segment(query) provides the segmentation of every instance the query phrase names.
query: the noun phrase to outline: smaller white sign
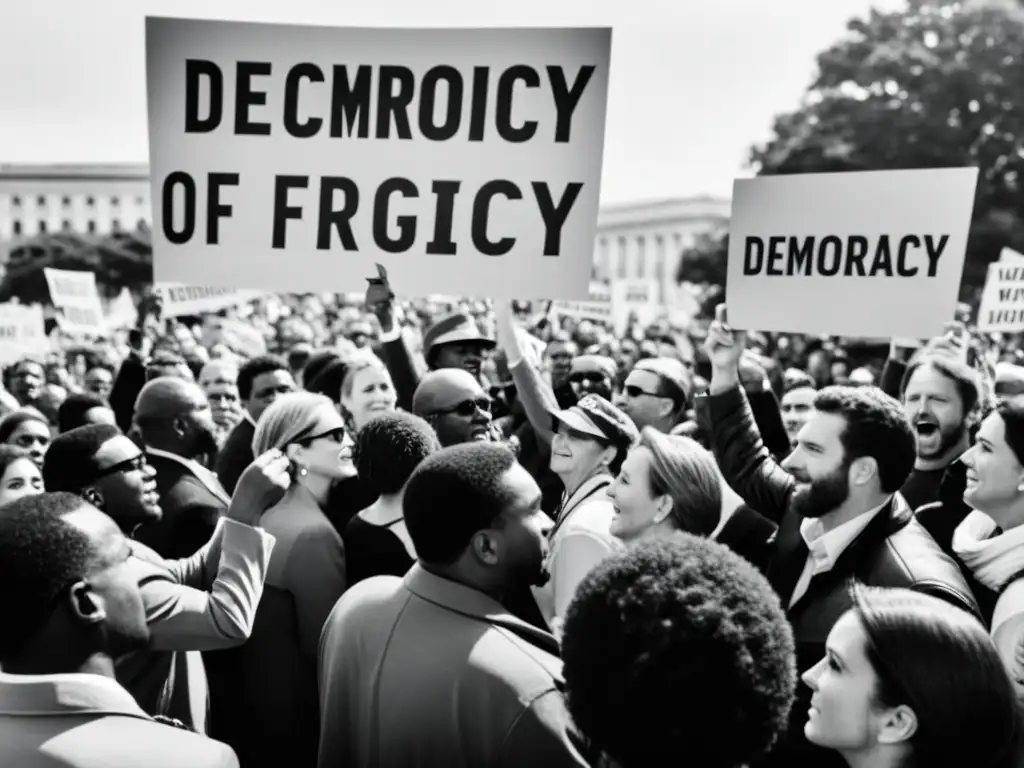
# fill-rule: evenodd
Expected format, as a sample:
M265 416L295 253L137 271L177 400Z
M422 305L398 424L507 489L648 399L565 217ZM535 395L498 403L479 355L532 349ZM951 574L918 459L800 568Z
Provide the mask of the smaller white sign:
M566 317L578 322L586 320L597 324L604 325L610 324L612 320L612 308L609 288L603 283L591 281L589 289L591 301L569 301L561 300L552 302L552 312L561 317Z
M625 280L612 283L612 292L611 301L614 327L617 334L621 335L625 333L630 319L634 315L640 324L646 326L656 321L664 309L658 300L658 287L656 282L651 280Z
M978 168L937 169L782 175L737 180L734 184L730 229L727 292L730 324L739 329L862 337L901 336L928 338L941 334L944 324L954 317L962 273L978 175Z
M0 305L0 364L7 365L17 362L27 356L45 354L51 345L45 334L44 316L42 307L38 305L27 306L19 304L5 303Z
M62 328L80 333L103 335L108 331L103 308L96 285L94 273L82 271L44 268L44 275L47 282L52 303L59 310L58 321Z
M1005 247L1001 253L999 261L993 263L988 266L987 278L980 303L977 321L978 330L982 332L997 332L1010 333L1024 331L1024 255Z
M266 292L260 291L184 285L177 283L156 283L153 290L161 297L163 306L162 315L167 318L210 313L239 306L263 297Z

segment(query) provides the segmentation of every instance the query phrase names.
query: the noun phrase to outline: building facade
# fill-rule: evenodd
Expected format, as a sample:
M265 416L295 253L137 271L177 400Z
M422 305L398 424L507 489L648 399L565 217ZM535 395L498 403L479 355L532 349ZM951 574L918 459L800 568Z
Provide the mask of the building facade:
M98 165L0 165L0 243L12 244L21 239L49 233L66 232L105 235L124 230L133 230L152 222L148 168L145 164L131 165Z
M728 222L732 202L728 199L707 197L624 204L604 207L599 212L594 259L594 279L612 284L626 280L653 281L658 287L660 303L664 304L674 289L678 267L684 250L694 244L695 236Z
M148 165L0 165L0 258L6 262L6 252L20 240L42 234L64 232L104 235L151 226L152 218ZM594 248L593 279L610 284L627 280L648 280L658 284L662 303L673 288L680 257L698 234L727 221L730 210L729 199L698 197L606 206L600 210Z

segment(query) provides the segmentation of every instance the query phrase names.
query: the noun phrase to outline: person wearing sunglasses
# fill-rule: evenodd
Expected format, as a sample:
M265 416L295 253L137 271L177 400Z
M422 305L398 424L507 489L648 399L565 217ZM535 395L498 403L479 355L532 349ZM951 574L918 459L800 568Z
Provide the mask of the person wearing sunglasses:
M497 437L492 426L492 401L476 378L463 369L447 368L430 372L423 377L413 397L413 412L428 421L435 430L442 446L446 447L476 441L490 442Z
M206 730L209 693L201 652L232 647L246 642L251 632L274 540L259 528L261 516L276 495L263 480L280 474L283 457L261 456L244 472L230 506L208 543L188 558L168 561L138 541L132 540L131 569L141 587L151 639L150 648L124 657L117 666L117 678L148 714L172 718L203 734ZM114 425L98 424L76 428L55 438L47 454L42 475L47 492L73 492L106 514L129 537L142 524L160 519L161 511L154 472L141 449Z
M674 428L685 421L692 396L692 374L681 361L668 357L655 357L638 361L626 378L622 394L617 403L640 429L649 426L661 432L671 433Z
M580 355L572 360L568 377L568 382L577 401L588 394L595 394L611 402L614 394L613 385L617 370L617 366L611 358L600 355L588 355Z
M262 525L276 540L251 637L243 646L207 657L213 695L212 715L217 737L235 748L241 764L251 768L280 765L280 755L288 754L290 766L315 766L319 739L319 708L317 696L317 656L321 629L347 584L344 542L324 511L333 483L354 476L353 442L332 399L309 391L281 395L261 415L251 444L255 455L275 449L289 458L293 482L283 498L264 515Z

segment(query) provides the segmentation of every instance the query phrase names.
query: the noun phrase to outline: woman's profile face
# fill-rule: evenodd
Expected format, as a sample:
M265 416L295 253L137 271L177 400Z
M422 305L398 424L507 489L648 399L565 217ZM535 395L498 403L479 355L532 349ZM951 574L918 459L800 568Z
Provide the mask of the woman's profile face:
M1004 511L1015 506L1021 496L1018 490L1024 478L1024 470L1006 440L1006 425L1000 413L991 413L981 424L972 447L962 455L961 460L967 468L966 484L963 500L972 507L987 514L1001 524Z
M608 489L607 494L613 505L615 515L610 526L610 533L623 541L632 541L637 539L652 526L659 513L658 500L652 493L650 478L653 455L646 446L637 446L630 450L621 467L618 475Z
M813 692L808 720L804 729L805 735L812 744L846 753L860 752L873 748L878 742L878 735L888 713L876 701L878 677L867 655L868 635L856 613L848 611L836 622L827 639L825 657L803 675L803 681Z

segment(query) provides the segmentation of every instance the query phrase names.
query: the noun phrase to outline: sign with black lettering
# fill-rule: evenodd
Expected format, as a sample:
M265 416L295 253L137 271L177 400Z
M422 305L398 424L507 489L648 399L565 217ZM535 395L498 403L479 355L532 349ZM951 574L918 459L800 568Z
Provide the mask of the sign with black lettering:
M177 317L187 315L195 315L214 312L235 307L255 300L265 295L264 291L238 290L239 289L184 285L171 283L159 283L154 286L154 291L162 298L162 315L166 317Z
M977 320L978 331L991 332L1014 333L1024 331L1024 255L1009 248L1003 248L998 261L988 265L987 277L980 303Z
M97 288L94 273L84 271L43 268L53 306L58 309L58 321L66 330L93 335L105 335L108 329L102 304Z
M151 171L154 206L154 271L156 281L280 292L352 291L381 263L420 295L438 293L512 298L540 294L557 298L587 300L600 187L611 36L611 29L344 29L149 17L146 28Z
M978 173L976 167L775 176L735 180L731 214L727 290L730 324L735 327L771 331L868 337L885 336L930 337L942 333L943 325L954 317L963 268Z
M27 305L4 303L0 305L0 364L7 365L12 364L27 356L41 356L51 349L51 345L45 334L43 309L40 305Z

